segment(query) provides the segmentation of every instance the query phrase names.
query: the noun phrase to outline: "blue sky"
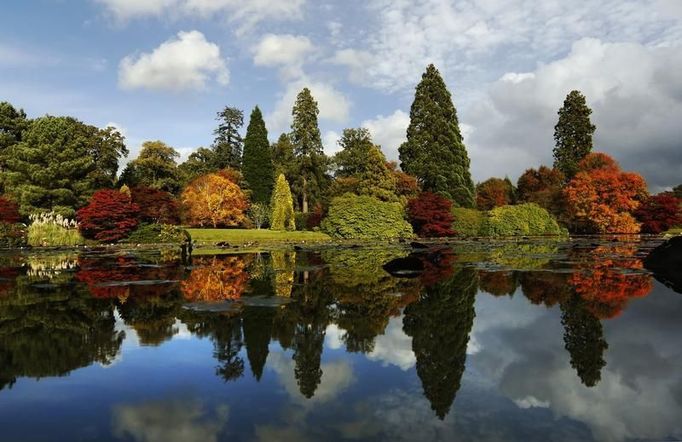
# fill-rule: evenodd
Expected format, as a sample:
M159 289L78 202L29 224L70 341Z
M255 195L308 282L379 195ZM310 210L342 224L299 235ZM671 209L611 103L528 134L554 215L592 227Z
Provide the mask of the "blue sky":
M682 51L682 1L674 0L386 0L346 1L272 0L4 0L0 22L0 98L25 109L30 116L70 114L94 125L114 124L125 133L133 158L144 140L161 139L187 155L193 149L211 144L215 113L227 104L249 111L257 104L263 109L272 140L289 126L291 106L298 90L309 85L321 105L320 123L328 153L336 151L335 140L344 127L367 126L390 159L397 159L397 148L404 138L413 89L426 65L432 62L439 67L454 97L476 180L507 175L514 179L528 167L551 163L552 135L558 109L569 90L580 89L587 95L597 127L594 146L615 156L625 168L642 171L654 191L682 182Z

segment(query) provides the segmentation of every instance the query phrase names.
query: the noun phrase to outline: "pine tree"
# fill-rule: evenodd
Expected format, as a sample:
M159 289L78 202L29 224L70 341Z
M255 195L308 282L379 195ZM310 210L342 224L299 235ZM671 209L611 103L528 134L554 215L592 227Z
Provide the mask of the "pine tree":
M284 174L288 181L292 182L295 177L295 163L294 148L290 134L282 133L276 142L272 146L272 158L275 172L274 176L278 176L280 174Z
M216 120L219 121L219 127L214 131L215 139L212 148L215 153L214 160L214 167L217 169L223 169L228 168L239 169L241 165L242 149L243 141L239 131L243 125L243 112L235 107L226 107L220 112L218 112Z
M292 196L289 184L283 174L280 174L276 182L274 191L272 197L271 208L272 206L271 227L272 230L296 230Z
M553 149L555 161L553 166L563 172L568 181L578 172L578 163L592 151L593 145L592 137L596 128L591 122L590 117L592 110L587 106L585 96L577 90L573 90L567 95L562 108L558 111L559 119L555 127L554 138L557 146Z
M407 130L407 140L399 149L399 155L403 171L416 176L422 185L423 190L442 194L463 207L474 207L474 186L470 173L470 162L460 130L456 111L449 92L439 72L433 65L429 65L416 89L415 97L410 114L410 124Z
M242 170L245 180L247 181L252 192L252 202L257 203L268 203L271 198L272 191L274 184L274 170L268 138L267 130L260 109L256 106L252 112L244 143L244 148L242 166Z
M293 182L296 195L303 213L307 213L309 205L313 205L319 201L328 181L326 173L328 164L328 160L324 153L318 122L319 107L308 88L304 88L298 95L292 113L293 117L291 138L294 146L294 152L296 159L296 175L297 179Z

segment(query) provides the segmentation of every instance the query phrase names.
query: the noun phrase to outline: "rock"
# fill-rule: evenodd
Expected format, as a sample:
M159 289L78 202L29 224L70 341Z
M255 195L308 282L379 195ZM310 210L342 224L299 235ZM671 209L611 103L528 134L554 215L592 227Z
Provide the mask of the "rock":
M410 278L415 278L420 276L424 270L424 265L421 259L414 256L409 256L407 257L394 259L384 264L383 268L386 272L395 277Z
M676 236L662 244L650 252L650 254L645 258L644 263L645 268L653 272L656 279L677 292L682 294L682 236Z
M216 247L226 248L230 247L230 244L227 242L223 241L215 244Z

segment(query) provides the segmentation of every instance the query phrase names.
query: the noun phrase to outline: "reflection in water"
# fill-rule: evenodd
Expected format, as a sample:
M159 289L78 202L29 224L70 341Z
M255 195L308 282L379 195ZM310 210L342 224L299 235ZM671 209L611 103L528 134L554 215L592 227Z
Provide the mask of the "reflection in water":
M243 255L234 255L232 256L198 257L193 258L194 268L189 277L181 285L184 297L189 302L206 302L232 300L239 299L245 291L249 278L249 273L245 271L250 258Z

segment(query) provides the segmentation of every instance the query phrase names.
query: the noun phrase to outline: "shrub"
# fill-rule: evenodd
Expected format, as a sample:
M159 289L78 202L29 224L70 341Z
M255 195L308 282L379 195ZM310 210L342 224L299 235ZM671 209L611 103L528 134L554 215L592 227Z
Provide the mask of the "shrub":
M270 228L273 230L296 230L295 216L293 206L293 200L290 187L284 175L280 174L276 182L272 197L271 205L272 211Z
M316 204L311 212L307 214L306 226L308 230L315 230L315 229L319 230L319 227L322 221L326 216L326 211L324 207L320 204Z
M334 237L341 238L368 239L387 239L413 236L412 227L404 218L404 210L400 203L383 202L375 198L367 196L357 196L350 193L333 199L330 206L328 216L322 221L321 230Z
M185 238L184 229L178 226L166 224L160 224L155 223L151 224L142 224L127 238L126 242L137 244L178 244L183 242Z
M528 203L519 205L499 207L489 211L487 216L481 227L481 235L494 237L501 236L519 236L530 235L534 236L545 235L562 235L566 233L558 224L554 218L548 211L533 203Z
M453 216L453 221L452 228L455 234L455 235L466 236L479 236L482 225L486 218L485 213L475 209L454 207L450 210Z
M133 203L126 194L116 190L104 189L94 193L88 205L78 210L77 215L80 230L85 238L108 242L115 242L128 237L138 224L139 207Z
M452 206L451 201L437 194L429 192L423 192L418 197L409 200L407 208L410 222L416 234L423 237L436 237L453 236L454 232L452 228L453 217L451 212Z
M0 196L0 223L13 224L18 223L21 219L19 211L19 207L17 203L12 200L5 197Z
M183 192L181 198L186 219L190 225L202 227L208 225L215 228L219 226L232 227L240 225L246 221L245 213L248 208L248 201L246 196L239 186L228 178L229 174L225 171L219 173L204 175L197 178L190 182Z
M35 214L30 216L31 223L27 230L27 241L29 245L34 246L52 247L63 246L73 246L83 244L84 240L78 230L79 227L75 220L70 220L52 212L47 213Z
M170 193L149 187L139 186L130 190L131 201L139 206L139 219L141 223L179 224L180 220L180 210L179 205L175 198Z
M673 227L682 223L682 200L676 197L671 192L666 192L647 198L637 210L634 214L637 220L642 223L641 232L656 234L666 231Z
M309 216L309 213L295 212L295 217L294 215L295 220L296 230L300 231L304 231L307 230L307 224Z
M22 224L16 224L0 223L0 248L15 248L27 246L27 236L26 227Z

